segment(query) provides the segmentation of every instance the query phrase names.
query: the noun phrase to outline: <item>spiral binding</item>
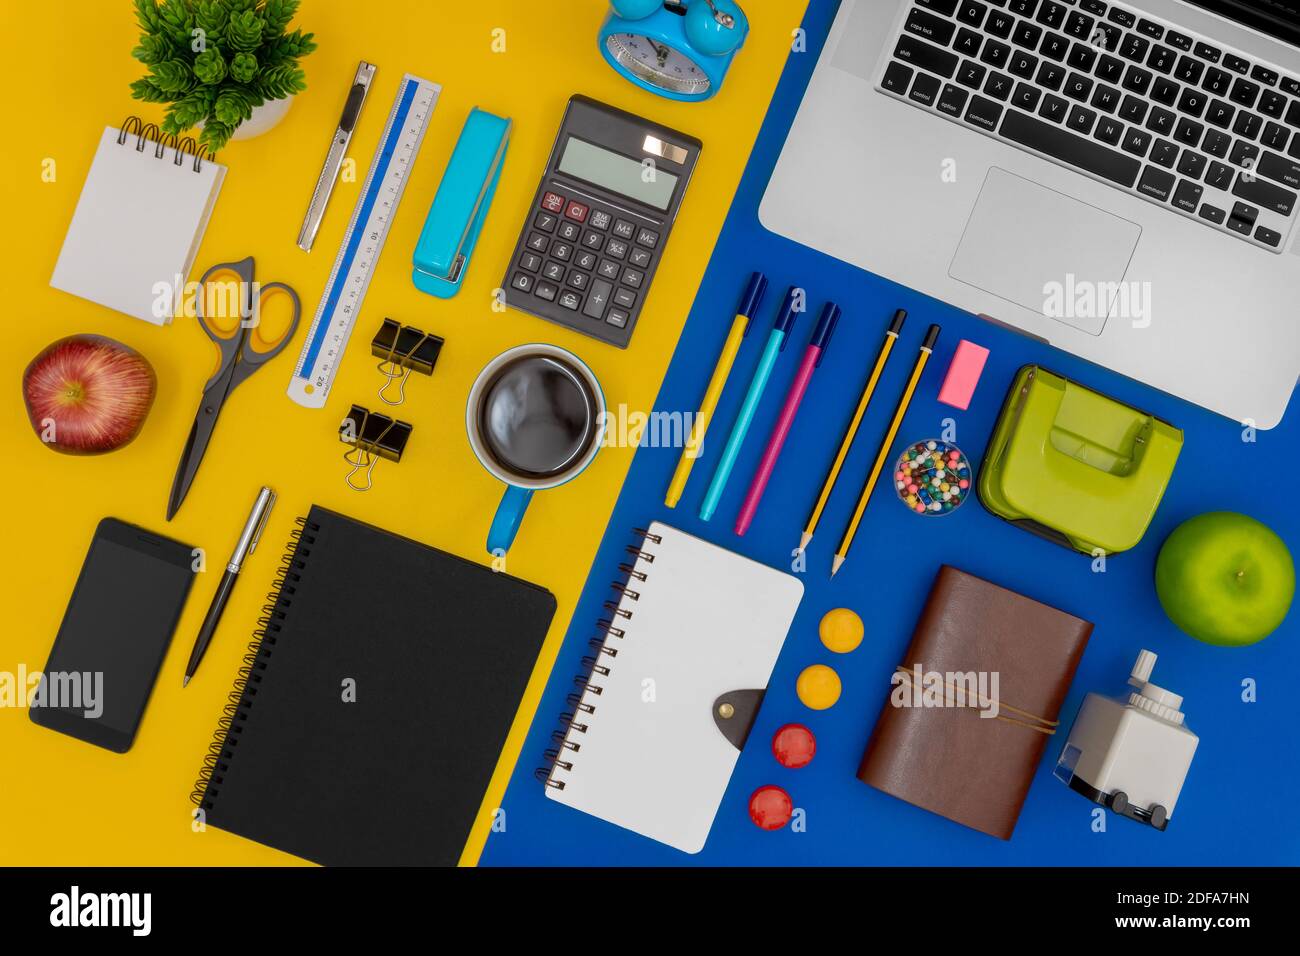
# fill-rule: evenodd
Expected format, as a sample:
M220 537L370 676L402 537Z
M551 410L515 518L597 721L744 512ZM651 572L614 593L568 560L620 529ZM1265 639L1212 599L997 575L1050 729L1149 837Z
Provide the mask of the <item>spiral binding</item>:
M574 766L572 756L580 751L582 743L571 738L573 734L585 734L589 728L588 719L596 714L598 703L590 700L603 694L604 686L595 680L608 676L612 669L612 659L617 657L618 648L610 644L610 638L621 640L626 637L626 630L615 625L615 618L630 620L635 612L622 607L622 601L607 601L602 604L611 614L597 622L597 627L605 635L588 640L593 653L582 657L583 671L572 679L578 691L567 693L566 702L570 709L560 715L562 727L552 732L551 739L556 745L543 751L548 765L536 769L535 776L549 787L558 790L565 789L565 781L556 779L558 771L570 772ZM619 563L619 570L627 576L626 581L615 581L610 586L629 602L640 600L640 592L630 586L633 581L644 583L649 575L638 569L635 562L654 563L654 554L639 547L629 545L625 551L634 556L633 561ZM642 540L660 544L662 540L660 536L639 528L633 530Z
M191 802L205 810L212 808L232 758L263 672L273 653L278 632L290 606L312 545L319 526L299 516L295 521L299 527L292 532L262 612L225 705L190 797Z
M174 164L181 167L185 154L193 157L192 167L194 172L201 172L204 155L210 160L215 161L215 153L204 144L199 143L191 137L178 138L174 133L163 133L155 123L144 124L138 116L129 116L121 126L117 140L118 145L125 145L130 135L135 135L136 140L134 148L138 152L144 153L146 143L151 142L155 144L154 158L161 160L169 146L174 152Z

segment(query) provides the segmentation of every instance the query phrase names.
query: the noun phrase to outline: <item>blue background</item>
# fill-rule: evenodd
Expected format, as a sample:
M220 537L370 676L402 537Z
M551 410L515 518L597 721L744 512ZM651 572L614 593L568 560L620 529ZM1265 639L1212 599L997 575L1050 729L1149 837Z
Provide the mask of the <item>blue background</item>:
M504 800L506 828L488 840L481 864L704 865L767 864L1300 864L1300 830L1293 817L1297 778L1297 610L1270 639L1244 650L1210 647L1185 636L1164 616L1153 589L1153 567L1161 543L1180 522L1205 511L1236 509L1264 520L1296 551L1295 463L1300 417L1293 409L1279 427L1245 443L1240 425L771 234L758 225L756 209L836 10L834 0L813 0L806 19L808 51L791 55L657 401L658 410L695 410L751 270L768 274L769 292L751 329L682 502L674 511L661 503L679 452L648 447L638 450ZM896 307L909 310L907 322L808 556L804 598L703 853L690 856L547 799L535 773L581 663L632 529L657 519L778 568L785 568ZM1061 715L1063 730L1049 742L1012 839L1005 843L904 803L858 782L856 768L935 574L944 562L1095 622L1096 626ZM1164 501L1139 547L1110 558L1105 573L1092 573L1089 559L1009 526L971 500L946 517L922 519L894 500L887 482L878 487L845 567L832 583L827 576L830 559L930 322L944 328L894 447L938 435L946 418L956 419L956 439L977 469L1007 389L1018 368L1035 362L1181 426L1186 444ZM1069 725L1089 690L1118 696L1140 648L1158 653L1154 682L1185 696L1184 712L1201 742L1169 829L1164 834L1107 813L1105 833L1092 831L1092 804L1050 776ZM696 517L699 505L786 286L805 286L810 299L772 378L717 515L707 524ZM752 528L743 539L731 527L822 302L828 297L842 305L845 314L811 386ZM957 343L965 337L992 350L974 400L964 414L937 402L938 389ZM764 784L782 785L806 814L806 832L761 832L747 818L748 795ZM834 708L816 713L800 704L793 689L799 671L813 663L830 664L843 678L843 694ZM769 746L775 728L794 720L810 726L817 738L817 756L808 767L792 771L777 765ZM849 655L833 655L818 641L817 623L826 610L853 608L867 623L863 644ZM1242 702L1242 680L1256 680L1258 702Z

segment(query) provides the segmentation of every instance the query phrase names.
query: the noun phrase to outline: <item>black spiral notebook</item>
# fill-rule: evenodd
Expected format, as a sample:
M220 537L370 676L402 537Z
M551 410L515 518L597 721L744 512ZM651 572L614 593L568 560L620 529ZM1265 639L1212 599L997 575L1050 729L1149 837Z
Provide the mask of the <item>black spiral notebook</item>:
M324 865L453 865L458 861L557 605L546 589L316 506L298 525L191 798L203 809L207 824Z

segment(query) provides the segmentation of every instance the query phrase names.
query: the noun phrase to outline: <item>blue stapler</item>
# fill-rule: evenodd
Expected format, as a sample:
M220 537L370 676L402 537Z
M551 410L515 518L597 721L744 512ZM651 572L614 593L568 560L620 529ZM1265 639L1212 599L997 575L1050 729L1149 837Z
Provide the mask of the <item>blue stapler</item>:
M466 120L428 214L414 252L413 282L420 291L442 298L449 298L458 293L496 188L508 146L511 121L474 107Z

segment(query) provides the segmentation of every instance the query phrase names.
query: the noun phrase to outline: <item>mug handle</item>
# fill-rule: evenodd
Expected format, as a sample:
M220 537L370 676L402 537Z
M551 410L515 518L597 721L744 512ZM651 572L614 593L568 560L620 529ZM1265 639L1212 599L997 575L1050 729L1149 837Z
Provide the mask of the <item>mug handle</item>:
M487 538L487 551L494 556L507 552L513 543L527 508L533 495L532 489L508 485L494 516Z

